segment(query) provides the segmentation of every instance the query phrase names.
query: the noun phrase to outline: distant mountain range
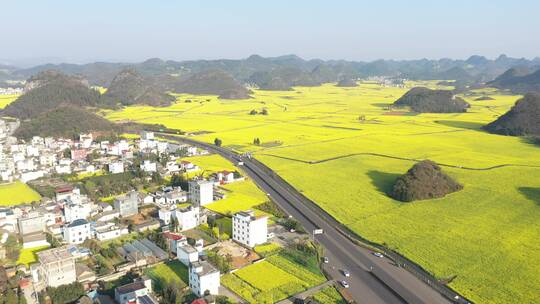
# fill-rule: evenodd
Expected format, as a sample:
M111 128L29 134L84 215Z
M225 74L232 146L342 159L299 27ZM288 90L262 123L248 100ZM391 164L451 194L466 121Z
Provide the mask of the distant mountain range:
M526 66L520 66L511 68L499 76L494 80L488 83L488 85L502 89L508 89L515 93L519 94L523 94L532 91L540 92L540 67L533 68Z
M493 80L510 68L519 67L525 67L533 69L540 65L540 57L530 60L522 58L512 58L502 55L493 61L482 56L472 56L466 60L443 59L433 60L424 59L414 60L379 60L371 62L360 62L341 60L322 60L318 59L306 60L294 55L265 58L257 55L253 55L247 58L235 60L223 59L213 60L175 61L166 61L156 58L150 59L140 63L118 63L100 62L84 64L49 64L36 66L31 68L19 69L12 67L0 67L0 82L8 79L23 80L42 71L53 69L72 75L76 74L81 75L88 80L91 85L108 87L116 75L126 68L132 68L145 77L151 76L160 79L181 78L201 72L212 70L220 70L228 74L241 83L255 85L261 88L271 90L275 89L283 90L295 85L317 85L324 82L332 82L347 78L360 78L374 76L380 76L399 77L411 79L427 79L456 80L460 83L486 82Z

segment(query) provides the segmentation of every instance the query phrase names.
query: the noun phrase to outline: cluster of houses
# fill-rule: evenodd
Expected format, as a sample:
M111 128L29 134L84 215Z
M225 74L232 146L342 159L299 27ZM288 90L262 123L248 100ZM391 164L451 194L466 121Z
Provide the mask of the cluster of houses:
M197 166L187 161L177 162L177 158L174 153L180 151L186 156L201 155L209 152L187 145L160 141L154 138L154 132L141 131L141 138L133 144L126 140L120 140L113 142L105 141L95 142L93 133L80 134L78 140L59 138L34 136L30 141L19 140L11 135L19 125L19 120L0 120L0 178L4 183L19 180L26 182L54 174L94 173L100 170L112 174L123 173L133 161L134 152L160 154L167 153L171 155L170 161L163 165L154 161L146 160L140 164L140 170L150 173L157 172L166 176L183 171L187 172L199 170ZM91 160L87 159L90 154L96 155Z
M198 177L188 181L188 189L167 186L151 193L141 192L133 190L117 197L111 203L95 202L77 188L67 184L56 187L54 196L32 204L0 208L0 258L5 257L5 244L9 234L17 235L23 248L28 249L51 245L51 237L63 243L58 247L37 252L37 262L22 270L31 276L34 290L39 291L49 287L56 287L78 281L89 286L97 280L96 274L78 259L88 256L91 252L82 244L91 239L101 242L117 238L132 232L161 231L167 242L167 248L159 248L155 242L145 238L132 241L114 249L125 262L121 268L114 269L116 273L138 267L147 267L168 260L172 254L189 269L189 286L195 295L202 297L207 294L217 295L220 284L220 271L206 259L202 239L190 244L182 232L193 229L206 222L210 211L203 207L224 197L218 186L244 179L237 172L221 171L215 173L208 178ZM0 120L0 174L3 181L8 182L18 179L25 182L55 173L59 174L103 171L112 174L125 172L135 152L162 154L170 153L170 161L165 165L150 161L143 161L140 165L141 171L158 173L163 175L200 170L197 166L174 156L179 149L184 151L183 155L198 155L208 153L191 146L159 141L152 132L141 132L140 139L133 142L124 140L95 142L93 134L81 134L78 140L35 137L29 142L19 141L11 136L18 122ZM252 247L267 242L267 217L256 217L250 210L236 213L232 218L232 239L243 246ZM157 303L148 279L143 277L133 282L115 289L115 299L116 303ZM133 223L129 227L126 220L137 217L142 208L147 206L157 209L157 215ZM176 225L173 233L168 230L172 222ZM91 153L99 157L87 158Z
M6 88L0 88L0 95L15 95L22 94L24 90L22 89L24 88L8 87Z

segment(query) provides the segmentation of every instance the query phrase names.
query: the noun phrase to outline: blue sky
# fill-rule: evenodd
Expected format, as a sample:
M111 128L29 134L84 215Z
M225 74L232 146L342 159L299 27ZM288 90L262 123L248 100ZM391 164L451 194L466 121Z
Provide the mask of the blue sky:
M540 10L540 1L460 1L337 1L233 1L178 1L168 0L138 1L108 0L76 1L52 0L46 1L0 0L0 20L1 38L0 59L7 60L33 59L38 60L46 58L74 62L85 62L98 60L137 61L152 57L180 60L192 59L241 58L254 54L269 56L293 54L308 58L363 60L433 58L465 58L472 54L495 57L502 53L515 57L540 57L540 19L537 14Z

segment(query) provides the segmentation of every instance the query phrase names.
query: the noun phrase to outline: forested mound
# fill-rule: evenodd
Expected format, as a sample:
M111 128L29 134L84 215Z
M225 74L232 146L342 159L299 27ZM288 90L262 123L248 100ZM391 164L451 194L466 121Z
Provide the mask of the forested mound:
M2 112L2 115L15 117L23 119L33 118L43 113L64 105L69 105L82 107L91 106L97 106L99 103L100 93L93 89L89 88L85 81L78 77L66 76L60 72L50 72L41 73L36 76L29 79L28 83L32 84L28 91L6 107Z
M349 78L344 78L339 81L336 86L341 87L354 87L358 86L357 82L353 79Z
M250 77L249 82L256 85L263 90L291 90L293 86L319 86L324 82L335 81L335 76L332 80L331 74L326 67L317 66L311 71L305 71L299 68L291 67L283 67L269 71L256 72Z
M522 98L518 100L515 104L508 112L501 116L496 120L485 126L484 129L491 133L515 136L531 135L540 136L540 93L528 93Z
M117 126L104 118L80 107L72 106L61 106L52 110L42 113L33 119L22 122L20 127L14 132L16 137L28 139L35 135L46 137L46 136L72 138L78 134L93 131L117 131Z
M503 89L508 89L517 94L522 94L533 91L540 92L540 69L535 70L531 68L527 67L522 67L518 68L511 68L491 82L488 83L488 85L498 88Z
M450 177L444 173L438 165L432 161L428 160L425 160L417 163L403 175L398 178L395 183L392 190L391 195L394 199L405 202L410 202L420 200L430 199L443 197L448 194L461 190L463 186L456 182Z
M159 85L151 79L142 77L138 72L133 69L125 69L115 76L106 92L102 97L102 103L111 106L119 104L126 106L137 104L144 104L152 106L164 106L169 105L176 99L165 92L165 88Z
M218 95L226 94L226 92L233 91L244 96L249 95L251 92L242 84L235 79L229 74L220 70L209 70L193 74L187 78L179 81L173 85L173 90L178 93Z
M252 97L249 95L247 90L243 90L230 89L232 90L227 90L221 93L219 96L220 99L248 99Z
M415 87L410 90L400 98L394 102L395 106L409 106L413 111L421 113L455 113L466 112L466 109L471 106L461 98L455 96L452 91L446 90L433 90L422 87Z

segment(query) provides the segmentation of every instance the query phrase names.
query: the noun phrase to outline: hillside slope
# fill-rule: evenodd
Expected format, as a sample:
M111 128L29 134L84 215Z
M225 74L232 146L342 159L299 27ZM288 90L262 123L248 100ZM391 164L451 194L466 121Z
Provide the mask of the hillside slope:
M72 106L62 106L43 113L30 120L24 121L14 134L16 137L28 139L34 136L38 136L47 137L45 136L72 138L81 133L93 131L113 132L117 130L117 126L104 118L80 107Z
M99 102L100 93L97 91L88 87L87 83L79 77L71 76L67 76L61 73L48 71L50 72L41 73L36 76L29 79L29 84L28 91L6 107L2 112L2 115L16 117L22 119L32 118L63 105L68 105L84 107L89 106L97 106Z
M248 96L251 92L243 86L240 82L235 79L229 74L221 70L208 70L190 75L188 78L177 81L173 86L173 90L177 93L219 95L223 98L239 96ZM234 91L234 95L230 93Z
M540 93L528 93L522 98L518 100L515 104L508 112L501 116L496 120L485 126L484 129L492 133L506 135L516 136L531 135L540 136Z
M176 98L166 93L164 88L160 86L151 79L142 77L138 72L133 69L125 69L118 73L109 86L106 92L102 97L103 103L113 106L119 103L124 106L127 106L137 104L144 104L152 106L164 106L169 105Z
M470 107L470 105L462 99L453 95L452 91L444 90L433 90L422 87L414 87L393 103L396 106L409 106L413 111L421 113L455 113L466 112L466 109Z

